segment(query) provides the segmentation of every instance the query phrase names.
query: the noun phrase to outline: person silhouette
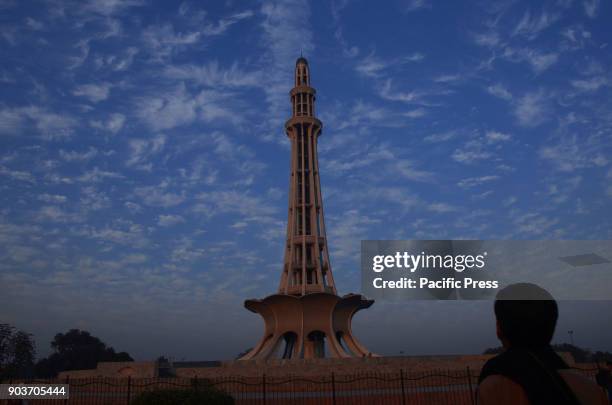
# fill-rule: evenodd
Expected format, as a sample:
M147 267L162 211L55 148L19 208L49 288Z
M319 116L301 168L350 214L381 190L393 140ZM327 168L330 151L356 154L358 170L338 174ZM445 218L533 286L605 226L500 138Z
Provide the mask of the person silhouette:
M603 390L594 382L572 370L550 345L555 329L558 317L558 306L551 294L537 285L528 283L520 283L507 286L498 292L494 305L497 335L505 351L486 362L480 374L477 397L479 405L575 405L582 404L604 405L609 403Z

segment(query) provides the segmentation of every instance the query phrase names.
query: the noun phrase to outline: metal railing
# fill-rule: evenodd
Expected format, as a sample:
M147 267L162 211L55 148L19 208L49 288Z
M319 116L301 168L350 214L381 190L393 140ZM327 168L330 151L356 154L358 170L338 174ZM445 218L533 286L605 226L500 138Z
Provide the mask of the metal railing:
M331 373L327 375L315 377L289 376L284 377L263 375L258 377L243 377L239 376L207 378L110 378L102 377L73 379L19 380L19 383L55 383L70 384L70 398L62 401L64 405L92 405L96 404L127 405L142 392L163 389L203 389L210 386L227 393L233 397L237 405L288 405L292 404L309 405L365 405L382 403L392 405L435 404L471 405L475 403L478 375L467 368L463 370L439 370L418 373L401 370L394 372L357 372L349 375ZM577 369L589 378L593 378L597 370ZM35 400L36 404L59 404L59 400ZM17 383L17 381L4 381L4 383Z

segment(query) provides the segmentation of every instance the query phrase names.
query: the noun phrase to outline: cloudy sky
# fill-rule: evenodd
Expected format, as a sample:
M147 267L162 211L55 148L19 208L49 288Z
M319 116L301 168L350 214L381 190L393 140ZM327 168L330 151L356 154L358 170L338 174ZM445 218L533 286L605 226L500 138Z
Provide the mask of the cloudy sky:
M332 265L340 293L359 292L359 248L361 239L612 239L612 70L610 2L595 0L445 2L424 0L396 0L381 5L366 1L167 2L150 0L27 1L0 0L0 319L34 334L43 355L53 334L77 326L142 360L164 354L177 359L225 359L254 344L264 328L258 316L242 308L244 298L262 297L276 290L281 268L286 216L289 152L283 124L290 114L289 96L295 59L302 53L309 59L314 87L318 89L317 112L325 127L318 147ZM476 353L496 344L490 302L378 303L355 318L355 332L371 350L386 354ZM612 313L608 302L563 304L557 341L567 341L567 329L573 329L576 343L596 349L612 350Z

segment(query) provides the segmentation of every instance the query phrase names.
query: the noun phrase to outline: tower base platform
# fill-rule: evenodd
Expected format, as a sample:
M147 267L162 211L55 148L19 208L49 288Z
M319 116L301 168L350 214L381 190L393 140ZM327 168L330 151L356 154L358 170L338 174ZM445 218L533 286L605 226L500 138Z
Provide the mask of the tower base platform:
M374 301L366 299L360 294L349 294L342 297L327 292L319 292L298 296L279 294L274 294L260 300L254 299L245 301L245 307L251 311L261 315L265 323L264 335L257 345L239 360L298 359L368 357L376 356L361 345L353 335L351 329L351 321L357 311L370 307Z

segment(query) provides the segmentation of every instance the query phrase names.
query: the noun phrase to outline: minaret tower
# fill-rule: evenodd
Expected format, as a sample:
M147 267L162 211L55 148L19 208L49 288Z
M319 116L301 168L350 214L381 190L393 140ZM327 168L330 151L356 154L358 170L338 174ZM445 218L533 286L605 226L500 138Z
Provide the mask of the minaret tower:
M310 76L308 62L301 56L296 62L295 75L295 86L290 93L292 105L292 116L285 124L286 133L291 143L291 158L288 217L284 264L279 289L279 294L304 295L314 292L327 292L336 294L329 258L326 236L319 173L317 146L318 138L321 134L322 124L315 116L316 90L310 86Z
M329 357L339 358L373 356L352 336L351 325L353 315L359 310L370 307L374 302L358 294L337 295L329 258L323 211L323 202L320 184L317 146L323 123L315 117L316 90L310 86L310 75L308 61L302 57L296 60L294 88L290 91L292 117L285 123L285 131L291 142L291 158L286 242L284 246L284 262L278 292L263 299L245 300L245 308L261 315L265 323L264 335L256 346L239 360L282 358L287 359L303 359Z

